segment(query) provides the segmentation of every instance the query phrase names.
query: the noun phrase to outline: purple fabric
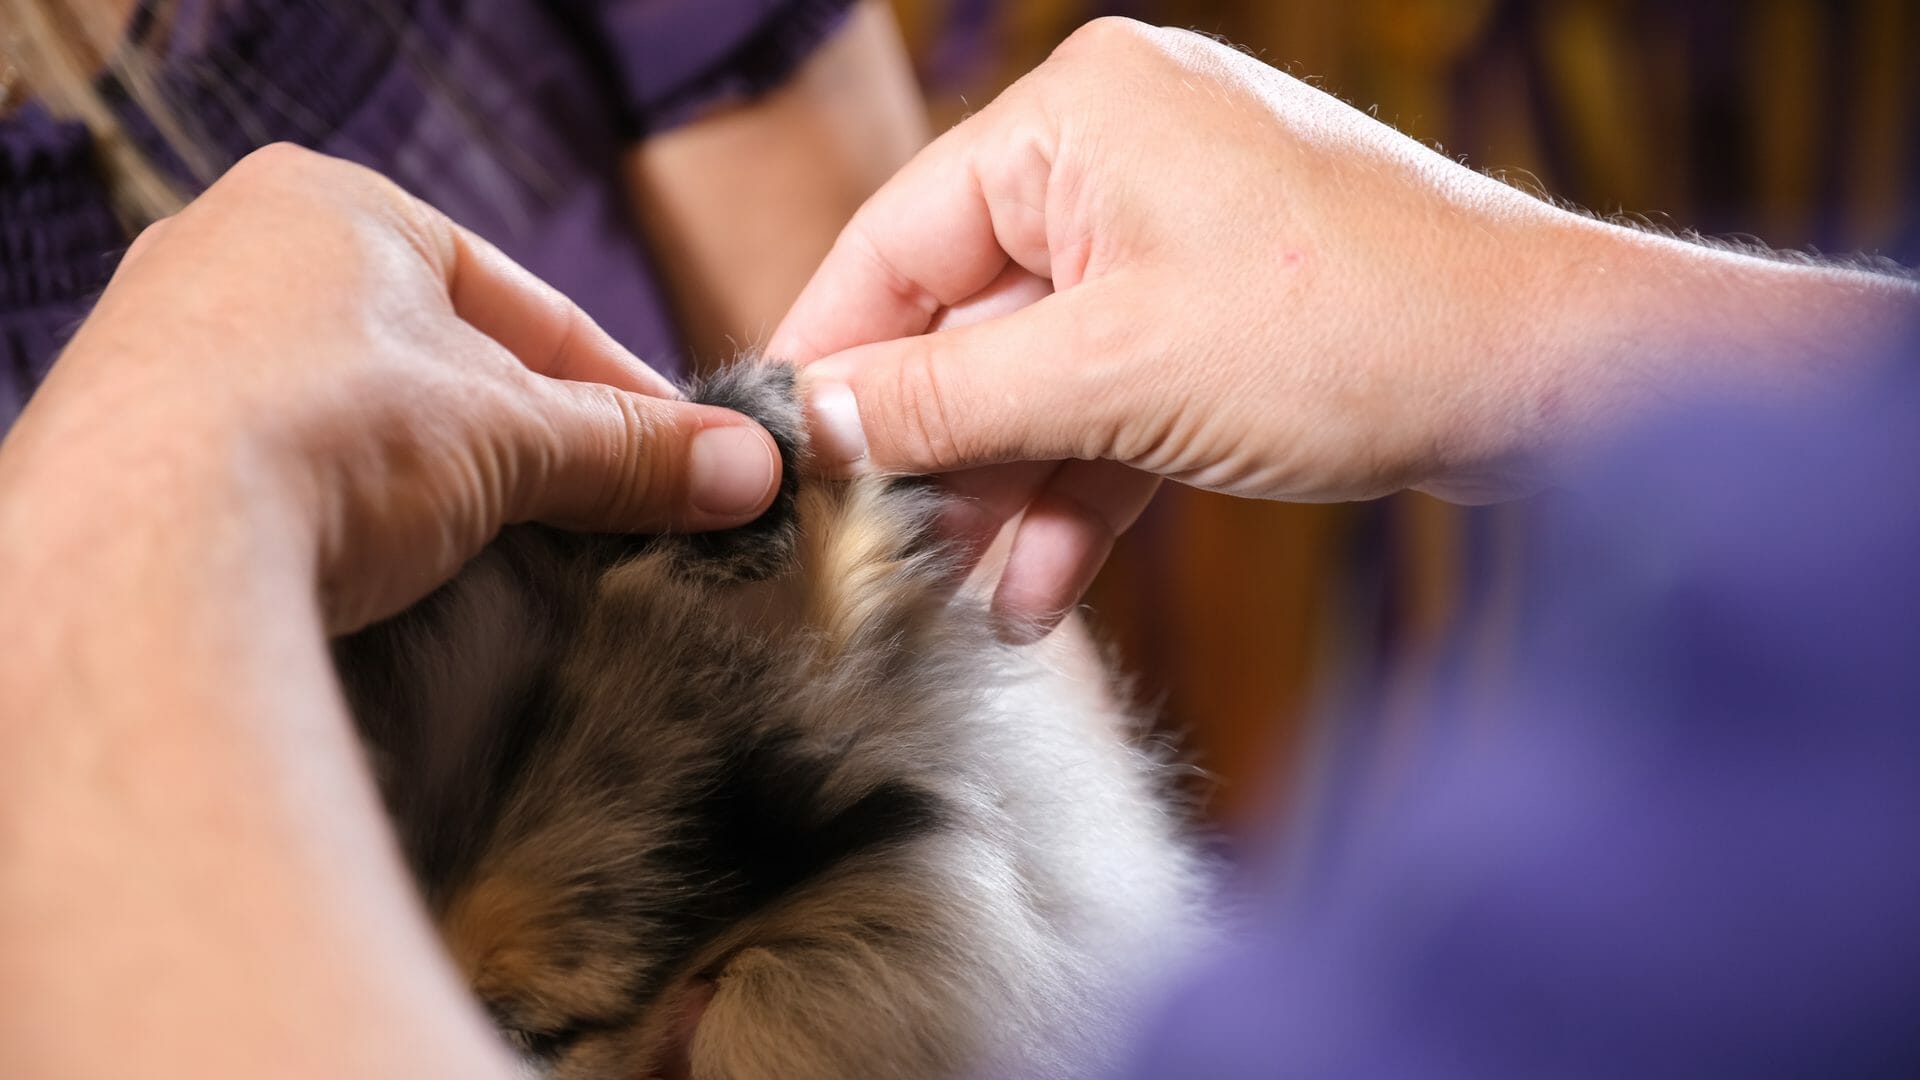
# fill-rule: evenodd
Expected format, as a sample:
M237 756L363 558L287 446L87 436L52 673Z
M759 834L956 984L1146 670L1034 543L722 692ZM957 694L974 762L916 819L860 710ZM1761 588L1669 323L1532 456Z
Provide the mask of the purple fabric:
M685 364L659 278L632 223L618 172L619 154L636 139L774 86L837 27L853 0L351 0L184 0L164 59L163 86L197 140L211 148L216 172L264 142L291 141L374 167L469 227L575 299L617 339L664 372L679 372ZM110 275L128 239L110 207L85 130L30 106L0 124L0 434L7 427ZM129 130L192 190L206 179L168 152L148 122L128 111Z
M88 309L87 297L102 284L126 238L107 203L105 187L92 170L88 138L78 125L59 125L31 106L4 124L4 144L0 144L0 435L4 432L64 340Z
M754 96L771 88L832 28L840 23L852 0L738 0L723 4L646 0L616 3L569 0L570 7L582 8L613 53L629 124L641 133L683 123L720 104ZM702 48L688 48L690 42L702 42Z
M1295 873L1256 910L1248 939L1181 989L1143 1044L1130 1076L1236 1078L1920 1077L1920 596L1920 341L1882 382L1789 416L1706 408L1658 426L1598 461L1541 511L1536 572L1510 684L1489 694L1459 677L1439 697L1414 780L1350 831L1336 858Z

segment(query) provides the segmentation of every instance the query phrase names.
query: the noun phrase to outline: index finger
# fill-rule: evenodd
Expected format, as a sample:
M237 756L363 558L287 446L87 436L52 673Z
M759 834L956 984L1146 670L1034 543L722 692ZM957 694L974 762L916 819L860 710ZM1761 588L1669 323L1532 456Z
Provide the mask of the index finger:
M1045 210L1056 138L1050 124L1017 87L930 144L856 212L769 342L768 355L802 364L854 346L925 333L941 311L983 291L1007 270L1010 261L1039 277L1052 277Z
M452 258L445 271L449 297L457 316L500 344L532 371L560 380L599 383L655 397L676 399L681 396L672 383L619 344L571 300L480 237L446 219L452 242Z

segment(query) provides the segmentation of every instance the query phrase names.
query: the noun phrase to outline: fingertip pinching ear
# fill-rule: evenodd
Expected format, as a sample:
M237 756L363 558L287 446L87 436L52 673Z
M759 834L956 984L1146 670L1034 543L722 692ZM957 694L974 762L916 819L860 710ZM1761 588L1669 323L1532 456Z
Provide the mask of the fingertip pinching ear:
M781 476L773 502L765 512L748 524L727 530L663 537L660 542L675 545L684 555L679 564L688 575L718 581L751 581L775 576L791 563L797 541L796 502L801 472L809 460L810 450L804 411L797 398L794 370L790 365L748 353L726 367L689 385L686 396L693 402L730 409L756 420L773 438L780 458Z

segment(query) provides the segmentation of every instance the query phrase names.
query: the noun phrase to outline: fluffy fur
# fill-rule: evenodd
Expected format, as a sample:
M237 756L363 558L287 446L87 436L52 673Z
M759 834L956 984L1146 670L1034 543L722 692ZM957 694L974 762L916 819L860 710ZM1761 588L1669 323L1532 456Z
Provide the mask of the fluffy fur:
M531 527L509 530L454 582L404 617L340 643L339 661L407 853L450 954L534 1075L579 1078L1073 1077L1097 1070L1124 1041L1118 1026L1145 983L1200 932L1200 876L1129 719L1115 708L1102 672L1046 647L1020 650L995 644L978 599L956 593L953 569L926 531L937 500L926 488L878 480L801 483L805 436L787 368L756 364L734 368L694 396L755 414L781 442L789 477L773 510L749 528L708 537L582 538Z

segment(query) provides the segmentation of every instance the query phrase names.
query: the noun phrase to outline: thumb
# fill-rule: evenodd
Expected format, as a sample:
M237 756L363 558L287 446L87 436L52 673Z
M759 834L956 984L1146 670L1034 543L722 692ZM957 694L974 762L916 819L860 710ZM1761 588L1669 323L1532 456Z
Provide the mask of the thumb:
M534 452L511 485L507 520L537 520L565 528L613 532L699 531L743 525L760 515L771 504L781 476L780 457L770 434L746 416L726 409L654 397L599 384L544 379L549 405L535 421Z
M813 430L815 459L824 467L849 472L939 473L1004 462L1113 457L1119 426L1125 422L1123 320L1100 317L1095 285L1049 296L1003 317L946 331L853 347L802 368L801 381Z

